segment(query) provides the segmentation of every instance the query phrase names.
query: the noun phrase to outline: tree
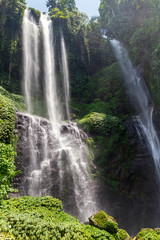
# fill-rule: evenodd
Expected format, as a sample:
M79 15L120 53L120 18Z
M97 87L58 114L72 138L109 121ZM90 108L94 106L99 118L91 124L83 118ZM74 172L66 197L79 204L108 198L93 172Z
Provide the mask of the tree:
M67 10L70 11L74 10L76 7L75 0L48 0L47 5L48 8L49 6L49 11L50 11L55 8L57 7L61 11Z
M15 86L14 84L10 82L10 81L12 77L20 80L21 64L20 65L21 59L21 29L23 17L24 10L26 6L25 5L25 1L21 0L13 0L9 1L3 0L0 3L0 67L1 71L0 78L0 82L8 89L13 91L13 85Z

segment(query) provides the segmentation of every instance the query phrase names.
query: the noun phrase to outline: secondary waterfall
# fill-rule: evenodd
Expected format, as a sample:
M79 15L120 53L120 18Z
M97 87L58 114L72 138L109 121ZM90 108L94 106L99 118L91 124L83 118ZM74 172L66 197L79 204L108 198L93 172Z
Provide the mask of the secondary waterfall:
M121 43L116 40L111 40L111 45L112 45L115 52L116 57L118 60L124 77L124 81L128 95L139 116L139 121L146 137L147 143L154 161L155 167L157 174L159 182L160 180L160 142L154 126L153 119L153 114L154 108L152 100L146 85L142 78L140 77L139 77L130 60L127 52L124 48Z
M58 94L55 65L52 22L47 14L42 14L40 18L40 23L38 27L29 11L25 9L25 14L23 24L23 53L25 61L24 62L24 84L27 106L28 104L28 112L33 113L29 110L34 108L34 102L36 102L36 92L38 88L33 88L34 83L38 83L38 76L39 62L42 62L43 76L41 85L43 85L44 98L46 102L47 112L49 120L40 117L29 115L21 120L28 130L27 135L24 135L24 141L27 146L29 146L30 165L28 168L23 186L23 194L26 195L38 196L47 195L59 196L61 198L68 198L67 203L72 205L70 208L76 209L77 213L76 215L83 221L87 220L88 216L97 211L95 195L95 183L90 176L88 154L87 147L82 139L85 134L77 128L77 124L72 122L68 123L63 123L62 120L63 113L61 109L61 100ZM64 38L61 31L61 49L63 76L64 96L66 107L66 112L67 118L69 121L69 75L67 58L67 54L65 46ZM39 49L38 37L39 35L42 42L42 56L39 56L37 48ZM33 29L36 29L36 35L35 37ZM36 49L37 54L32 50Z
M64 38L62 30L60 30L61 34L61 47L62 63L63 73L64 89L65 96L66 110L66 115L68 120L70 119L69 106L70 99L69 82L69 78L68 63L67 54L65 44Z

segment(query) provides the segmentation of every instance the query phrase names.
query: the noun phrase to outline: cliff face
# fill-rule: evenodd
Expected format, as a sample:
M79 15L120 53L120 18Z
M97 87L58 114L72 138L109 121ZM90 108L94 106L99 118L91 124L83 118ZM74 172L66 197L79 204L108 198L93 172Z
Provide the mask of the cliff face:
M32 158L36 161L35 164L38 163L37 169L39 167L43 160L45 148L46 140L47 142L47 146L48 144L53 151L54 151L58 143L54 137L51 137L51 124L46 119L38 117L33 117L27 114L19 112L16 112L16 118L15 133L18 134L17 156L15 162L18 170L21 170L21 173L16 177L14 182L14 186L19 189L19 195L28 195L28 190L30 178L30 173L35 169L32 169L33 167L31 160ZM56 174L56 167L55 167L53 172L53 167L52 169L52 173ZM52 183L56 185L56 181ZM58 181L57 176L55 179ZM49 185L49 182L47 182L47 185ZM47 139L45 139L46 137L47 135ZM48 186L46 186L47 190Z
M78 210L76 206L76 199L74 193L74 183L73 176L71 172L67 153L65 150L61 151L58 139L54 136L51 123L46 119L38 117L34 117L20 112L16 112L16 120L15 133L19 136L17 148L16 166L17 170L21 170L21 173L16 176L14 180L14 185L19 191L16 195L21 196L33 194L37 195L36 191L40 191L40 194L51 195L62 200L66 211L76 216L78 215ZM99 208L109 212L111 214L118 219L120 226L127 229L132 234L136 233L142 227L157 227L158 211L158 189L155 176L155 172L153 162L150 154L147 150L145 139L142 130L139 125L137 117L130 117L125 123L128 131L129 139L135 151L135 156L127 180L123 175L122 171L120 175L121 184L127 188L130 198L112 191L103 183L99 183L99 189L96 185L92 187L96 190L97 202ZM32 144L39 149L35 149L38 164L38 168L43 165L43 169L40 180L36 182L33 189L32 184L36 179L36 172L30 174L34 165L31 162L31 154L33 154L31 150L31 135L33 140ZM61 127L61 136L65 136L67 134L71 134L75 137L77 133L73 125L64 123ZM43 161L45 156L44 147L46 143L47 138L47 146L49 153L47 156L50 162L50 168L47 167L47 162ZM82 141L87 138L86 134L80 130L80 133ZM62 173L59 169L60 162L66 170ZM64 174L64 180L62 183L60 174ZM76 138L74 138L75 150L76 150ZM32 122L32 132L30 127ZM29 188L35 192L30 192ZM152 219L152 223L150 223L150 219Z
M37 116L33 116L20 112L16 112L16 121L15 132L18 136L17 155L15 163L18 170L22 171L14 178L14 187L18 189L18 196L23 196L27 195L36 196L50 195L63 200L65 210L78 217L77 210L77 201L75 192L78 191L83 195L83 187L85 187L87 179L84 167L83 165L88 163L81 162L81 154L86 155L85 150L82 153L81 150L84 146L83 141L88 137L83 131L78 129L76 123L62 123L60 127L60 135L58 138L54 131L52 124L46 119ZM80 176L77 175L77 165L79 165ZM84 177L84 182L81 182L81 177ZM79 189L75 189L77 185Z
M128 186L129 194L133 197L144 199L156 200L157 199L159 194L157 190L158 186L155 169L154 162L148 148L146 140L143 129L139 123L139 117L137 116L133 116L135 117L130 117L125 123L127 129L130 142L133 147L135 152L135 156L133 160L131 169L130 170L130 174L128 180Z
M59 139L56 138L53 132L51 123L46 119L39 117L31 116L17 111L16 116L16 120L15 133L18 134L19 139L18 139L16 163L17 170L21 170L21 173L16 176L14 180L14 185L19 191L19 195L36 195L40 192L40 195L53 194L54 196L62 199L66 197L70 199L72 195L71 193L73 188L73 179L70 172L68 164L68 157L66 151L60 145ZM134 150L135 154L131 167L128 172L128 178L125 172L123 175L123 171L117 171L119 182L120 180L120 189L126 188L129 196L136 198L155 200L159 194L157 190L158 189L155 172L155 169L152 157L148 150L143 130L139 124L138 117L130 117L125 123L128 132L129 140ZM60 129L62 136L68 134L76 135L75 129L72 124L62 124ZM60 190L60 186L62 185L61 178L60 165L58 165L63 163L65 170L63 173L65 176L65 192ZM33 179L37 179L38 169L43 169L40 177L41 179L35 185L33 191L28 191L31 187ZM80 130L81 139L83 140L87 138L84 132ZM31 158L35 161L36 162L31 162ZM33 175L30 175L31 171Z

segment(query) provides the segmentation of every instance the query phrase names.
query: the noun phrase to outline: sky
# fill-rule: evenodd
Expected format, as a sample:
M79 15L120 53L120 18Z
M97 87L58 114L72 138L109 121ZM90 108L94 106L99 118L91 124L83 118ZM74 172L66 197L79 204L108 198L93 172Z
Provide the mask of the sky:
M98 10L100 4L100 0L75 0L77 8L78 8L80 12L83 12L87 14L89 16L87 17L97 16L99 15ZM27 4L28 7L32 7L41 11L42 12L47 12L46 3L47 0L26 0Z

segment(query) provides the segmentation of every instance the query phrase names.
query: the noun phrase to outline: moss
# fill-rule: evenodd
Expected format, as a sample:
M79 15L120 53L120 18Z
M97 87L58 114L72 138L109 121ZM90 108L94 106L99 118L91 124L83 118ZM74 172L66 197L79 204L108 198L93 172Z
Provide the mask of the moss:
M121 229L120 228L116 234L114 234L115 239L118 240L130 240L131 239L129 235L125 230Z
M100 229L103 229L107 231L112 234L118 232L118 224L113 217L110 216L105 213L106 212L101 211L100 212L95 214L89 218L89 220L90 224Z
M155 229L145 228L147 229L143 229L137 234L136 239L137 240L160 240L160 229Z
M41 15L41 12L40 11L30 7L29 9L31 12L37 23L38 23Z
M94 146L94 142L92 138L87 138L86 141L86 143L88 147L89 153L89 157L92 162L94 159L94 151L93 153Z

